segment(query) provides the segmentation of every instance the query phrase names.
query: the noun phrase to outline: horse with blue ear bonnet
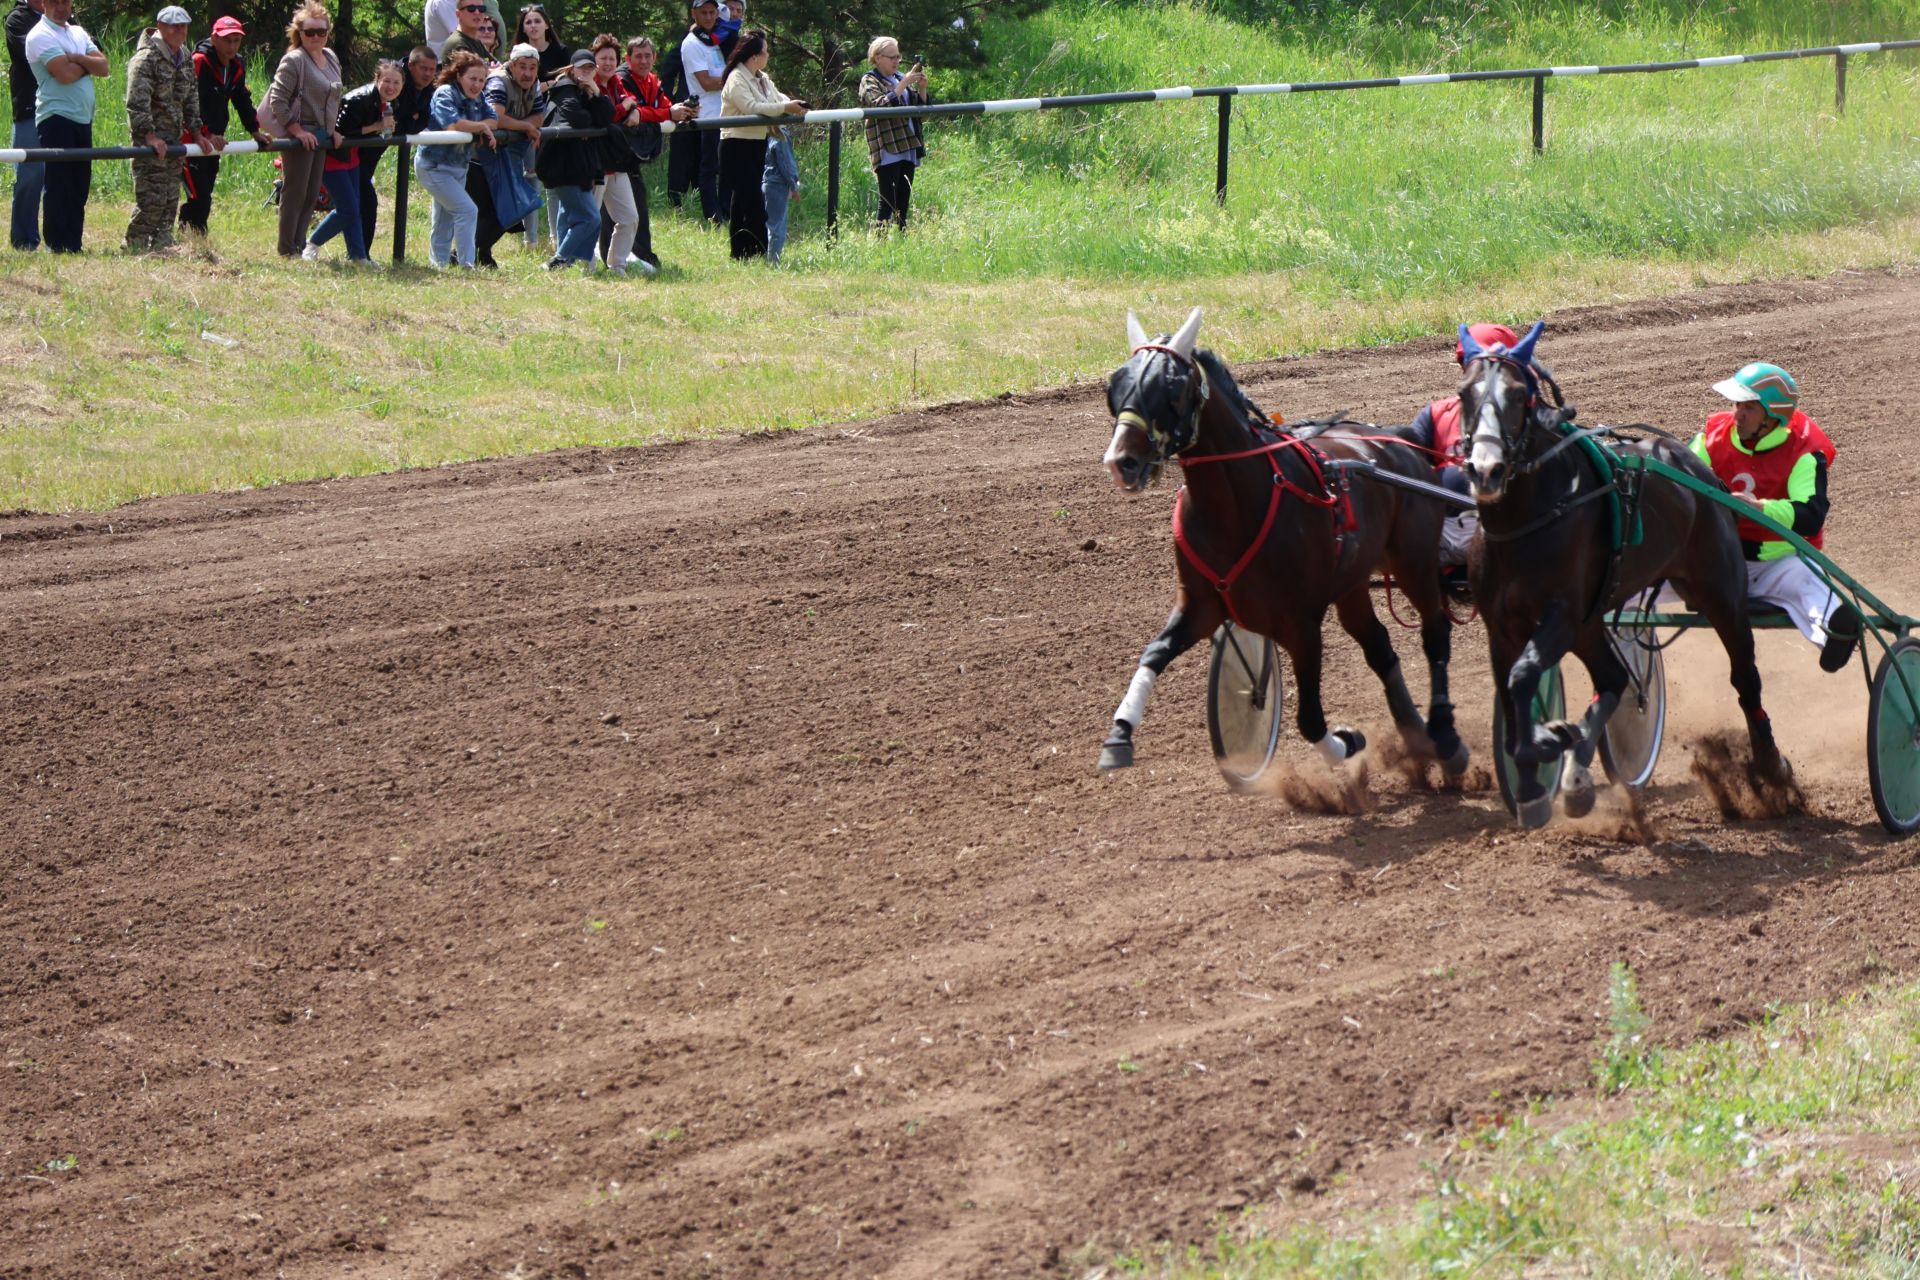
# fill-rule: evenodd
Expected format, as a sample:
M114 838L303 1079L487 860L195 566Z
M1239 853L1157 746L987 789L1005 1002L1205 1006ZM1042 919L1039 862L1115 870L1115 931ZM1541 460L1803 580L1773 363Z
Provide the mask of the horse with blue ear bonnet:
M1298 694L1295 720L1301 736L1336 766L1365 747L1362 733L1327 724L1321 701L1324 618L1331 606L1384 686L1394 722L1419 757L1437 758L1450 776L1465 772L1469 752L1455 730L1447 677L1452 625L1439 590L1438 543L1442 506L1434 497L1373 482L1349 483L1341 463L1360 462L1431 486L1435 472L1415 451L1360 424L1336 424L1305 440L1274 429L1243 395L1222 360L1196 345L1202 312L1196 307L1177 333L1150 340L1132 312L1128 316L1129 358L1109 378L1108 397L1115 428L1103 461L1121 491L1139 495L1157 479L1169 461L1180 462L1186 482L1174 502L1177 584L1175 607L1160 633L1147 645L1100 755L1102 769L1133 764L1134 736L1154 684L1171 661L1229 621L1275 640L1291 657ZM1429 709L1424 720L1408 692L1388 632L1373 610L1369 581L1382 568L1391 572L1418 613L1430 677Z
M1570 814L1583 814L1594 804L1590 766L1602 731L1631 679L1607 629L1606 616L1665 580L1711 623L1730 659L1732 681L1748 726L1756 786L1781 787L1792 774L1779 752L1762 702L1745 590L1747 577L1733 514L1671 482L1647 482L1644 473L1610 460L1635 451L1718 484L1691 452L1670 438L1597 442L1607 429L1573 430L1572 411L1543 403L1534 356L1545 322L1536 322L1515 347L1482 348L1462 325L1461 431L1469 438L1465 471L1482 518L1480 539L1468 565L1474 598L1486 626L1505 735L1521 768L1515 800L1523 826L1540 827L1551 818L1552 799L1531 767L1571 752L1563 788ZM1532 724L1531 711L1542 677L1570 653L1580 658L1592 678L1595 698L1580 723Z

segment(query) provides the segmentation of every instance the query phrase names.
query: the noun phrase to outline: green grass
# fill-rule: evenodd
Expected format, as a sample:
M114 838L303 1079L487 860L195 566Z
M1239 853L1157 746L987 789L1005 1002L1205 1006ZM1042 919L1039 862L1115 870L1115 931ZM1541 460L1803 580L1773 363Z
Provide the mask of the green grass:
M1489 1128L1434 1143L1424 1165L1432 1191L1407 1206L1344 1222L1264 1234L1248 1222L1226 1226L1209 1250L1145 1249L1113 1262L1112 1272L1177 1280L1268 1280L1275 1277L1500 1276L1802 1276L1911 1277L1920 1271L1920 985L1872 991L1827 1008L1795 1010L1729 1040L1662 1052L1642 1041L1630 1083L1617 1083L1622 1019L1646 1030L1628 974L1612 980L1614 1038L1595 1067L1599 1095L1534 1106Z
M1224 209L1212 203L1212 104L1177 103L939 123L907 237L871 232L872 188L859 135L848 138L843 234L823 235L825 146L803 147L805 188L782 269L728 263L722 239L663 209L654 168L656 242L670 269L656 282L554 279L516 248L496 277L448 278L415 269L373 277L278 262L264 160L238 157L222 173L210 259L129 260L115 250L131 207L125 166L97 164L85 261L0 255L0 508L97 509L149 494L256 485L555 448L809 425L1102 375L1117 358L1126 306L1169 328L1194 303L1210 307L1205 337L1232 360L1451 329L1463 306L1503 318L1693 285L1914 261L1920 194L1920 62L1900 54L1854 60L1847 116L1835 117L1828 61L1552 83L1547 155L1531 154L1525 82L1247 100L1235 106L1232 192ZM1280 7L1284 20L1238 25L1211 7L1066 1L1033 21L993 30L994 73L944 79L941 97L1006 96L1187 83L1310 79L1454 67L1649 59L1920 31L1920 0L1700 12L1650 5ZM98 140L123 141L118 77L102 88ZM408 229L416 262L424 251L427 212L416 199ZM106 40L124 69L126 36ZM394 162L380 181L390 211Z

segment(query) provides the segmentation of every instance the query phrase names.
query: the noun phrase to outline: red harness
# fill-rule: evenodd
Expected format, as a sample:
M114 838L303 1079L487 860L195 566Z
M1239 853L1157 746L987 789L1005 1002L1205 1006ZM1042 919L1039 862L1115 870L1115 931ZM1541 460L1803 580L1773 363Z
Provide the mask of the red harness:
M1338 486L1329 483L1319 454L1305 441L1289 436L1252 449L1223 454L1180 458L1183 467L1216 462L1225 462L1265 455L1271 468L1274 483L1262 526L1251 544L1224 575L1216 573L1192 547L1183 530L1184 484L1175 499L1172 522L1174 540L1181 556L1216 587L1230 618L1240 627L1246 626L1232 600L1231 590L1265 544L1287 493L1291 493L1310 505L1331 508L1338 504L1340 508L1335 521L1335 555L1337 559L1345 535L1358 527L1344 479ZM1313 474L1318 493L1301 488L1285 477L1277 457L1280 450L1297 449Z

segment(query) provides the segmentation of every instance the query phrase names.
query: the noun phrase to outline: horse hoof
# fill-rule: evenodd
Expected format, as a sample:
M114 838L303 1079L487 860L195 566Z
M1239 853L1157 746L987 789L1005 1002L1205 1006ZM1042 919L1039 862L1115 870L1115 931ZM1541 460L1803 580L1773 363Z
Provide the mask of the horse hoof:
M1536 800L1520 801L1517 805L1518 816L1523 828L1530 830L1537 830L1547 825L1552 816L1552 795L1544 795Z
M1363 733L1356 729L1340 727L1331 729L1330 733L1344 744L1346 751L1346 758L1350 760L1366 749L1367 741Z
M1584 788L1570 790L1563 792L1564 808L1568 817L1576 819L1585 817L1594 810L1596 802L1596 790L1590 781Z
M1108 771L1131 767L1134 762L1134 754L1133 745L1129 742L1105 743L1098 762L1099 770Z
M1459 741L1453 754L1440 761L1440 766L1444 775L1452 780L1461 777L1467 772L1470 760L1470 749L1464 741Z

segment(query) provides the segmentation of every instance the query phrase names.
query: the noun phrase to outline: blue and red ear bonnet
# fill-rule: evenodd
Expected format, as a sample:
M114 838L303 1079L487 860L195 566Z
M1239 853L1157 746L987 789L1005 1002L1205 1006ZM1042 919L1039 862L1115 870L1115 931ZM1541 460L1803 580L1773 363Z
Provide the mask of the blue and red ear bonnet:
M1544 329L1544 320L1536 320L1523 338L1514 341L1513 331L1505 326L1488 324L1460 325L1457 357L1463 365L1477 358L1491 359L1511 366L1523 377L1528 390L1530 403L1538 399L1539 385L1532 361L1536 344Z

